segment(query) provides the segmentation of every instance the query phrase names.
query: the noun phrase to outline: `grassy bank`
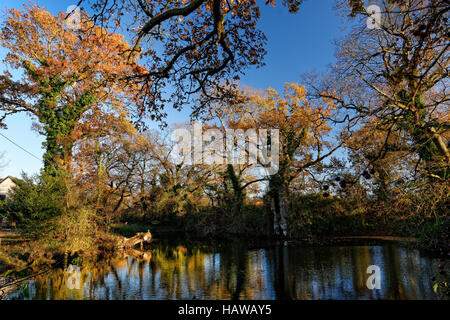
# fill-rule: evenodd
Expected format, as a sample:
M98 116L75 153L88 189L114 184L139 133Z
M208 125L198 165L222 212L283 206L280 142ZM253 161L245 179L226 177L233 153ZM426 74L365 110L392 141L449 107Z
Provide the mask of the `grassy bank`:
M416 238L415 245L424 249L435 250L447 246L450 226L450 218L446 216L432 216L420 213L402 212L396 212L375 204L363 209L345 200L324 198L320 196L311 196L297 199L293 204L288 218L289 228L288 239L306 241L313 244L323 243L333 239L342 238L378 236L387 237ZM128 224L116 224L111 230L115 233L125 236L129 236L149 230L156 236L174 235L192 239L240 239L244 241L254 239L269 239L273 238L271 230L271 216L267 207L247 205L238 214L218 208L205 207L195 211L189 212L182 216L175 216L152 225L151 220L142 219L140 222L137 218Z

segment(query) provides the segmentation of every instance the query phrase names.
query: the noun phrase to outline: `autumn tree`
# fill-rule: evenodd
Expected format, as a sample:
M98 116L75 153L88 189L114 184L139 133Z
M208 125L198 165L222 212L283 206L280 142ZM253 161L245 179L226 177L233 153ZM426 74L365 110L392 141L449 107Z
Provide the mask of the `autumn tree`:
M370 160L370 164L392 153L402 154L403 150L417 157L417 166L428 179L444 181L448 176L450 156L448 148L449 129L448 106L448 51L450 44L448 40L448 1L427 1L417 0L395 1L385 0L380 2L379 28L367 28L366 20L373 14L363 9L369 4L364 1L353 1L353 8L349 8L347 1L339 1L344 13L358 20L346 38L338 42L337 63L323 79L311 78L309 84L315 95L339 105L341 123L346 123L349 128L355 129L372 126L378 134L382 133L382 144L374 143L378 147ZM375 119L376 123L370 124Z
M274 233L279 236L287 236L288 229L287 220L289 212L290 184L301 175L308 175L308 169L317 165L341 146L333 145L328 141L327 136L331 130L327 122L327 117L331 117L334 106L330 104L322 106L307 100L305 87L294 83L286 83L283 95L272 89L268 89L263 93L250 93L244 101L230 106L227 120L230 127L245 129L251 128L266 129L279 129L279 145L280 151L278 171L266 173L265 178L268 182L268 193L271 203L271 208L274 219ZM273 147L277 145L274 141L268 140Z
M132 52L141 51L144 64L149 72L133 79L143 87L143 102L141 115L148 114L160 119L165 116L164 107L170 104L178 110L184 107L195 98L195 112L204 108L212 101L230 95L229 86L224 86L224 81L240 76L250 66L262 66L265 53L266 36L256 27L260 16L260 5L254 0L232 1L218 0L189 0L185 1L149 0L80 0L78 5L92 11L92 20L96 25L123 30L133 40ZM290 12L297 12L303 0L283 0L278 2L272 0L264 2L267 5L284 4ZM197 100L198 94L202 94L203 100Z
M266 177L257 175L256 166L252 164L227 164L224 169L220 174L222 178L222 188L218 190L223 191L224 196L222 200L224 206L231 207L233 216L237 217L241 212L250 192L254 194L258 192L259 183L266 180Z
M128 110L129 105L136 102L134 93L135 87L117 81L126 76L143 73L144 69L136 63L138 55L124 56L130 48L122 35L115 34L93 25L84 14L80 23L81 30L76 31L67 26L64 12L55 16L36 5L25 5L23 10L9 9L3 22L0 37L1 45L9 51L4 61L9 66L22 72L22 78L18 81L7 71L0 79L0 119L17 112L26 112L38 120L37 128L45 137L44 147L46 151L44 155L45 172L49 172L58 168L68 168L70 164L73 144L83 133L83 128L93 121L83 121L83 117L90 117L120 110Z
M232 118L235 111L229 107L236 103L241 103L249 98L236 91L237 95L224 100L217 104L211 105L206 112L204 119L208 119L209 124L203 126L203 130L214 130L220 132L222 138L219 143L223 143L223 148L219 148L214 150L215 155L222 159L222 162L207 165L207 168L214 174L215 178L206 187L212 192L208 195L214 194L218 205L229 209L234 217L238 218L247 199L248 193L257 193L259 182L265 181L266 177L261 177L257 172L259 164L248 161L244 163L234 156L230 159L226 144L230 142L230 137L233 145L232 149L238 152L243 148L242 142L249 138L244 135L240 136L238 131L234 132L235 129L239 130L243 129L233 121ZM248 158L248 149L244 149L240 155L244 156L240 159ZM203 144L215 143L216 142L208 138ZM220 136L213 139L220 139ZM203 154L203 159L207 156Z
M185 214L188 206L198 205L204 194L203 192L207 185L211 183L215 171L209 165L192 163L186 159L181 162L174 161L177 143L171 139L171 132L162 133L160 132L150 132L145 135L147 152L150 162L155 168L151 187L144 196L144 203L147 207L150 214L154 216L159 214L162 218L164 214L167 217Z
M388 201L391 197L391 188L400 181L404 184L409 181L412 181L417 172L413 169L417 163L418 157L408 152L407 143L397 132L393 132L387 136L386 132L388 128L381 125L376 118L372 118L363 126L357 130L351 132L350 136L345 138L345 146L348 151L349 159L352 171L355 175L357 180L366 181L370 190L374 192L378 200L383 201ZM382 148L385 143L397 147L387 150Z
M74 144L72 172L77 189L83 191L91 205L99 212L103 212L105 217L112 218L128 195L134 192L130 179L140 159L139 151L144 141L125 114L116 115L111 113L101 115L90 114L80 124L80 126L86 125L83 129L84 134Z
M166 219L176 214L181 215L185 213L187 206L196 204L204 198L203 190L210 184L215 171L210 167L200 164L194 164L186 162L177 163L172 159L176 143L170 139L171 131L158 131L154 130L138 133L132 130L125 131L126 125L121 131L117 129L105 134L88 137L78 142L74 154L78 179L80 186L88 187L98 208L115 217L130 210L136 218Z

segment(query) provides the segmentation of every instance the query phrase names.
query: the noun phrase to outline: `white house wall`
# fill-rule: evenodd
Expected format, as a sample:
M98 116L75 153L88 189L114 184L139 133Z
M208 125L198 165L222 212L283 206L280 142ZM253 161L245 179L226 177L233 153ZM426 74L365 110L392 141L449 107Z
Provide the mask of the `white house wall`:
M8 194L13 187L17 185L9 178L8 178L0 184L0 195L4 195L8 196Z

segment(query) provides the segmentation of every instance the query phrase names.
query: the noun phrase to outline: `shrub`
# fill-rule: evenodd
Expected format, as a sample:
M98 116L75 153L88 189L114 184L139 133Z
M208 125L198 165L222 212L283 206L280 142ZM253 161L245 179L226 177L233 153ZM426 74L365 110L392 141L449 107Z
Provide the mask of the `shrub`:
M437 251L442 248L447 249L446 247L449 243L450 231L450 217L439 217L435 219L429 219L423 223L419 229L418 234L418 242L419 246L423 247L428 249Z
M195 210L187 212L184 216L178 218L178 225L182 226L188 233L194 234L199 237L208 237L229 238L238 235L245 237L267 237L270 233L270 224L267 218L267 214L265 207L248 204L244 204L238 212L223 208L219 208L207 206L200 207Z
M65 205L66 187L64 174L60 174L55 176L46 175L29 177L24 173L22 179L15 179L16 187L13 188L10 201L7 201L3 208L4 215L12 221L16 221L17 225L29 233L35 235L40 234L42 229L47 229L52 227L48 224L54 218L61 215Z

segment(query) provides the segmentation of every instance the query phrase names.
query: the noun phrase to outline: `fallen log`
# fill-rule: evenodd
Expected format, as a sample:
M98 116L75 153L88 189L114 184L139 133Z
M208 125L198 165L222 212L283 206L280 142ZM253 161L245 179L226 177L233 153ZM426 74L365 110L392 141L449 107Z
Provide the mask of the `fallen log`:
M15 284L9 285L8 284L4 279L0 277L0 300L5 300L8 295L18 289L19 289L20 286Z
M132 248L138 244L140 244L141 249L142 251L143 243L145 242L149 243L152 239L152 236L149 230L146 233L142 232L143 233L138 233L134 236L130 238L123 237L122 241L120 242L119 247L127 249L131 249Z

